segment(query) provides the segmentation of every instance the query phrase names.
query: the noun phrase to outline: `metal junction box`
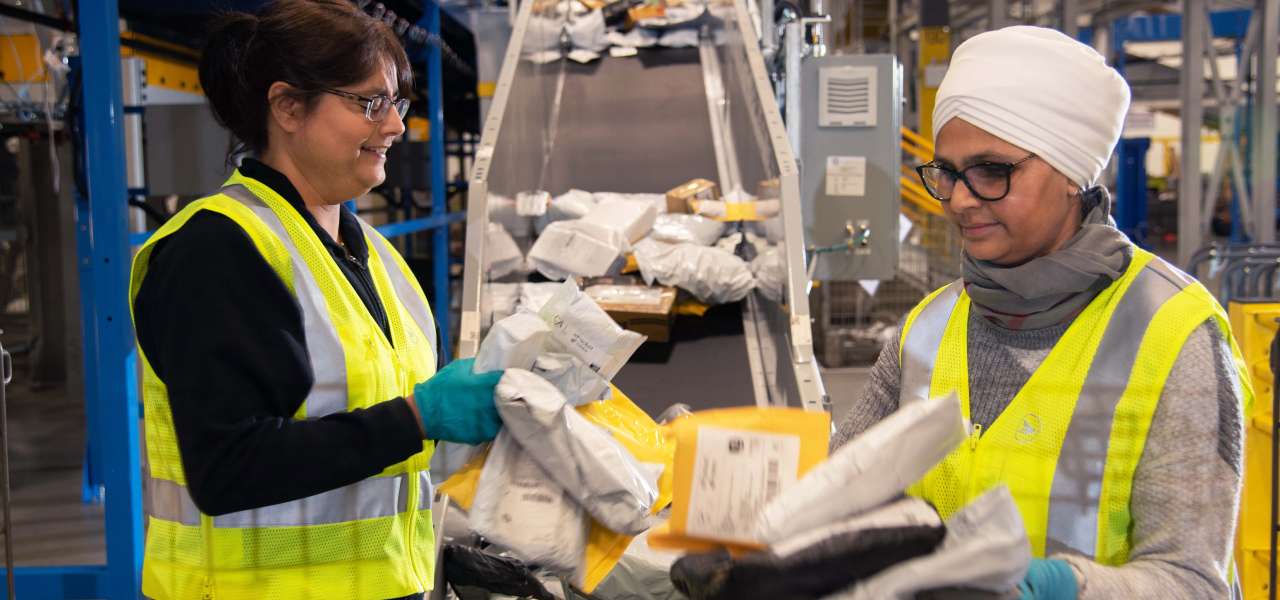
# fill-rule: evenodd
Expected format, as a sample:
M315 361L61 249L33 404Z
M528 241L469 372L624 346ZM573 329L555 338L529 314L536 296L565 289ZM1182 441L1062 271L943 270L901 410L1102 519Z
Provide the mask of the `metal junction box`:
M902 69L893 55L848 55L805 59L802 63L799 154L806 243L809 247L826 248L844 244L846 248L818 254L815 278L823 281L893 279L898 262L900 193L899 182L901 159Z

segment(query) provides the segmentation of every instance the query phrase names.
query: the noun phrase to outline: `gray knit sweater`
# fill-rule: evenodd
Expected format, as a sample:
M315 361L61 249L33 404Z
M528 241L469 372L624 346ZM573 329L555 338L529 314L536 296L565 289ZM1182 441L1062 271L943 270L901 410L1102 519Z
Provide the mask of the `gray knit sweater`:
M1058 555L1074 566L1083 600L1110 598L1167 600L1229 597L1227 577L1241 485L1243 424L1240 387L1233 370L1230 347L1211 320L1195 330L1181 350L1164 389L1135 476L1132 501L1134 543L1129 564L1119 567L1103 566L1080 556ZM970 315L968 349L971 419L987 428L1007 406L1067 329L1066 325L1031 331L1010 331L987 322L975 312ZM834 449L898 409L900 374L897 337L883 348L862 397L842 422L831 444Z

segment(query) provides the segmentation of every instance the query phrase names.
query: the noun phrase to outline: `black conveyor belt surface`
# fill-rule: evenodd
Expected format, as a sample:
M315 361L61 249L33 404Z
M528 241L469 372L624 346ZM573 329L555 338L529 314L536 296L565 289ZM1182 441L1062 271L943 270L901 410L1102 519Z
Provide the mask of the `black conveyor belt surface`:
M718 179L702 71L696 48L668 49L643 49L637 57L615 58L607 56L586 65L566 60L566 76L552 158L546 172L545 188L556 195L573 188L596 192L660 193L693 178Z
M741 302L711 308L703 317L679 317L673 328L673 342L669 344L646 343L615 377L613 382L640 407L654 418L673 403L685 403L695 410L754 405L755 401L742 323Z

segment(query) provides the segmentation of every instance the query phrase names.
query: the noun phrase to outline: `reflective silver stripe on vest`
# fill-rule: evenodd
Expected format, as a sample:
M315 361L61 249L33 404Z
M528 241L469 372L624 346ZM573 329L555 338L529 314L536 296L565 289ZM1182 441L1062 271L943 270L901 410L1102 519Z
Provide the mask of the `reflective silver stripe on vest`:
M195 505L190 495L185 487L173 481L148 477L145 482L148 506L147 514L153 517L195 527L200 524L200 511Z
M418 509L421 510L429 510L433 508L434 494L429 470L418 471L420 495Z
M438 353L436 328L429 309L412 285L406 278L393 256L394 251L385 239L361 219L361 225L371 243L372 249L377 252L396 294L430 344L432 351Z
M408 493L409 474L402 474L397 476L365 479L353 484L304 498L265 507L214 517L214 526L221 528L249 528L303 526L340 523L358 520L393 516L403 510Z
M353 484L297 500L213 517L213 526L221 528L289 527L341 523L358 520L393 516L406 511L409 475L402 474L397 476L365 479ZM147 484L149 507L148 514L153 517L190 526L200 526L200 513L186 487L169 480L149 478Z
M279 239L289 253L293 267L293 280L294 294L302 310L303 324L308 357L311 364L314 380L306 399L306 414L309 419L348 411L348 391L344 351L336 329L332 322L325 299L310 270L292 241L279 217L260 199L247 188L239 184L223 187L221 192L249 207Z
M928 399L931 381L937 354L950 317L963 289L963 282L958 280L950 284L922 309L913 322L902 344L901 377L900 402Z
M1135 278L1110 319L1091 364L1065 436L1055 471L1051 492L1045 548L1046 556L1070 550L1092 558L1096 552L1099 503L1109 442L1116 409L1129 381L1144 334L1159 308L1186 285L1186 276L1179 277L1158 259L1154 259Z

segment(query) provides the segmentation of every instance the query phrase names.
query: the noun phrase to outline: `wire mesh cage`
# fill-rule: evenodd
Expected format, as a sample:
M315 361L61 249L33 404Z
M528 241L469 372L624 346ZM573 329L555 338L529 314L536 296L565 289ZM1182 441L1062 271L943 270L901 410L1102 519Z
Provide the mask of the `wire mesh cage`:
M884 344L896 335L901 319L926 295L960 276L960 241L954 228L946 221L939 203L927 194L909 165L929 160L932 156L932 145L912 131L903 130L904 162L900 179L902 194L902 213L912 224L899 249L899 262L894 278L877 284L848 281L818 282L811 294L816 347L820 362L827 367L867 365L873 363Z

